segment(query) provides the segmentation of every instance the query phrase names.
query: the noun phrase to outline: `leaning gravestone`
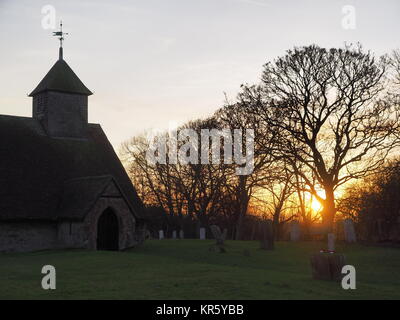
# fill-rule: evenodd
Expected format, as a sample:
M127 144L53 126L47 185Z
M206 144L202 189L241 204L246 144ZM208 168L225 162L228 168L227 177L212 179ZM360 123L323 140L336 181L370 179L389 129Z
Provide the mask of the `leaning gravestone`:
M356 236L355 231L354 224L353 220L349 219L345 219L343 222L344 230L344 237L346 242L348 243L352 243L356 242Z
M180 239L184 239L184 232L185 231L181 230L179 232L179 237Z
M292 221L290 224L290 240L293 241L299 241L300 239L300 225L298 221Z
M206 238L206 229L204 228L200 228L199 233L200 231L200 240L205 240Z
M216 240L216 245L224 245L224 236L221 231L219 227L220 226L215 225L211 225L210 228L213 235Z
M164 231L163 230L159 230L159 240L165 239L164 238Z
M260 242L261 246L261 249L268 250L273 250L274 248L274 239L273 228L273 224L272 220L268 219L269 220L263 221L261 223L261 237L262 237Z
M174 230L172 234L172 237L173 239L177 239L177 232Z

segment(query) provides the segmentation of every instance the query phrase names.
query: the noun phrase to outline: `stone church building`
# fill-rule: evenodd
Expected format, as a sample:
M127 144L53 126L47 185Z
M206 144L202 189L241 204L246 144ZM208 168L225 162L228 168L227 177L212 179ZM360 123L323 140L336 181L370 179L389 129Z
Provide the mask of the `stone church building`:
M84 248L98 250L121 250L132 247L144 240L144 222L142 214L142 203L107 137L99 124L88 123L88 98L92 93L82 82L65 61L60 47L59 59L29 96L32 97L32 117L24 117L0 115L0 251L29 251L59 248Z

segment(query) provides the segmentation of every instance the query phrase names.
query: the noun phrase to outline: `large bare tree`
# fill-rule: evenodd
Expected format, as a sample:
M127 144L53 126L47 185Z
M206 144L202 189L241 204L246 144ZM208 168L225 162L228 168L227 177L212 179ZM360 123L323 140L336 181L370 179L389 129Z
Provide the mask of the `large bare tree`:
M261 85L257 87L243 86L243 90L239 95L239 101L252 112L263 118L266 127L275 134L275 146L272 151L276 158L284 159L293 174L297 175L305 182L306 188L324 207L322 215L324 223L328 230L332 228L336 211L335 200L335 191L341 185L352 179L362 177L378 168L398 141L394 136L399 127L395 106L384 99L386 86L387 61L384 57L376 60L370 52L364 52L360 46L329 50L314 45L287 50L287 54L265 65ZM319 190L325 192L323 197Z

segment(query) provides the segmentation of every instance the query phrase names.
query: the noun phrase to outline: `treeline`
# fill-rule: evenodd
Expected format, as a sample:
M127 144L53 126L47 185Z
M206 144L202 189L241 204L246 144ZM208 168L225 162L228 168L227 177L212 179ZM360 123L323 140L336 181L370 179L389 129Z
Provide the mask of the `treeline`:
M378 208L373 215L370 207L357 207L367 195L345 192L346 197L339 198L348 183L362 181L368 177L379 177L386 162L398 153L400 132L399 117L400 60L398 53L377 58L371 52L363 50L361 45L327 49L313 45L288 50L285 55L265 64L260 84L242 86L235 102L229 101L209 118L189 122L173 132L150 133L137 136L124 143L120 153L129 174L137 190L147 207L148 227L155 234L160 228L169 232L182 229L187 236L196 237L200 226L215 224L228 229L228 236L233 239L249 239L257 237L257 226L262 219L272 219L275 237L280 238L286 223L294 219L301 221L304 231L319 221L326 232L333 229L337 214L351 215L356 219L376 219ZM209 159L213 159L216 150L208 148L213 138L195 139L189 134L179 134L193 128L199 138L205 129L218 131L220 161L204 164L200 159L206 152ZM241 129L242 155L248 162L230 161L226 148L233 137L226 133ZM176 145L166 144L164 150L167 155L164 163L155 163L148 158L148 151L153 148L153 141L163 142L171 140L171 134L178 134ZM254 148L246 148L247 138L246 133L250 128L254 133ZM248 165L249 159L253 160L251 174L238 174L238 169ZM189 163L176 162L174 150L183 150L180 158L189 159ZM395 216L399 214L398 210L387 208ZM321 209L316 208L315 203L321 203ZM160 149L155 154L160 156Z
M374 242L400 242L400 160L393 160L380 170L374 174L363 180L363 183L359 183L348 187L345 193L338 203L338 209L343 212L346 216L351 218L357 222L358 232L359 239Z

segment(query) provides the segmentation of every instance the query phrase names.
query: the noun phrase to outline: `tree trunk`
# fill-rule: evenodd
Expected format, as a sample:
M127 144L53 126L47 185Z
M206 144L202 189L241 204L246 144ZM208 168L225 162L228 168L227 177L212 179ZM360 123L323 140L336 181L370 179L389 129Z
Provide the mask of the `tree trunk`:
M271 220L267 220L262 222L260 226L261 228L261 239L260 243L261 245L261 249L266 250L273 250L274 248L274 238L273 223Z
M243 222L244 216L243 218L242 210L240 210L238 219L236 227L235 240L241 240L242 236L242 230Z
M276 211L273 217L273 233L275 241L278 241L279 239L279 222L280 212L276 213Z
M333 231L333 225L336 212L335 201L333 187L329 186L326 186L325 189L326 198L323 205L324 206L323 211L323 216L322 214L323 220L323 224L327 227L328 233L334 232Z
M244 219L247 212L247 209L249 200L249 196L246 189L246 176L240 176L239 179L239 183L237 195L237 199L239 204L239 214L238 219L236 225L236 229L235 240L241 240L242 238L242 231Z

